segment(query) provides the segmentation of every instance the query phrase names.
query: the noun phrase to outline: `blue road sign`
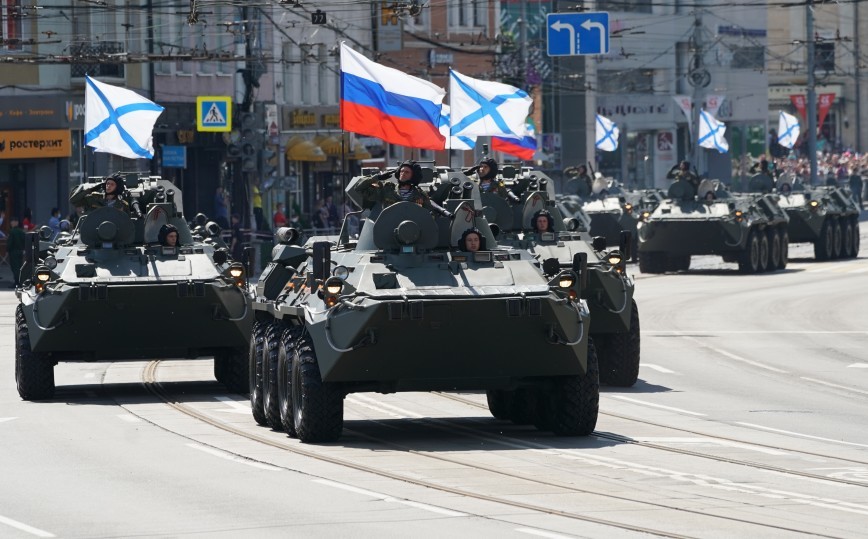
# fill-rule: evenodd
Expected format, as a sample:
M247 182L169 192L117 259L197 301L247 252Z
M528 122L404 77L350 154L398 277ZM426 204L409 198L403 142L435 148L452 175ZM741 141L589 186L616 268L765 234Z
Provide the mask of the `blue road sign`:
M162 167L182 168L186 168L186 146L168 145L162 145Z
M227 96L197 96L197 130L201 132L226 132L231 131L232 121L231 97Z
M565 56L607 54L609 50L609 12L586 12L584 13L556 13L547 15L547 55L552 56Z

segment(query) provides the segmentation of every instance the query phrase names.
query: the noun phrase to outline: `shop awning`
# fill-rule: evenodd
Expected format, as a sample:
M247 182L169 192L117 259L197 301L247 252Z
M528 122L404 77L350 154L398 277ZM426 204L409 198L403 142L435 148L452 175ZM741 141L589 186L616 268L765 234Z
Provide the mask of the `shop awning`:
M357 144L353 151L348 154L347 158L353 160L357 160L370 159L372 156L364 146L360 144Z
M323 136L321 135L314 138L314 142L320 147L327 156L332 157L340 157L343 150L342 145L340 140L332 136Z
M304 140L299 137L293 137L287 142L286 155L287 160L299 161L322 162L327 160L327 157L321 148L312 142Z

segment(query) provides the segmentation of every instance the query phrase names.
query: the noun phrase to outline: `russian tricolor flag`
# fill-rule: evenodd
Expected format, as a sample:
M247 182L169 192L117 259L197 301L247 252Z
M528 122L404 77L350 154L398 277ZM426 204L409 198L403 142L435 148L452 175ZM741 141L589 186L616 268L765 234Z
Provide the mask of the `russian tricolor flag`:
M516 138L496 137L492 137L491 142L493 150L500 151L515 156L522 160L528 161L533 160L537 147L537 143L535 134L535 130L532 123L528 122L525 127L525 135L520 139Z
M343 130L379 138L387 142L404 146L424 149L445 150L446 140L439 128L442 102L445 96L445 91L432 83L371 61L341 42L341 88L340 123Z

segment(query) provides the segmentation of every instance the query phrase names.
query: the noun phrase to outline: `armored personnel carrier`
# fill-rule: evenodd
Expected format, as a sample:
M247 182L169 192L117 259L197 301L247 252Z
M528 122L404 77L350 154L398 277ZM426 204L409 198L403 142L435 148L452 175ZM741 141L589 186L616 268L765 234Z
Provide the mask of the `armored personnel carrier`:
M331 441L341 436L344 396L352 392L486 390L492 415L504 419L522 418L558 435L587 435L593 431L598 414L599 380L596 356L588 335L589 316L586 302L581 299L585 267L580 264L567 268L539 263L527 251L497 245L481 207L478 190L472 182L460 185L458 197L442 201L450 216L435 214L414 202L373 203L360 197L360 185L386 187L387 177L355 177L345 191L365 211L358 214L363 224L358 238L349 237L346 223L335 242L312 237L302 246L294 229L280 229L272 260L258 282L254 307L256 318L250 350L250 393L254 420L309 442ZM474 233L481 248L473 252L469 235ZM422 184L423 192L435 187Z
M703 180L698 187L685 179L678 179L669 188L666 199L649 215L644 214L638 226L638 250L640 271L644 273L658 273L689 270L692 255L720 255L724 261L738 263L740 272L749 273L779 270L786 267L788 250L787 215L778 204L778 197L768 185L754 183L755 191L735 195L729 192L721 182L714 180Z
M635 260L638 244L637 225L643 214L650 214L664 198L664 193L656 189L634 190L626 190L614 179L600 177L593 181L591 195L586 199L583 209L589 216L591 220L590 235L595 236L604 236L609 245L617 244L622 231L626 230L630 232L634 242L631 251Z
M634 280L626 273L626 262L631 253L632 238L629 231L620 232L617 243L609 247L604 237L591 237L588 232L587 223L568 213L574 194L556 198L553 180L540 170L526 169L516 176L510 166L503 166L500 182L516 197L504 197L494 193L482 193L483 212L499 231L497 240L500 245L526 250L534 255L537 259L562 268L570 268L578 257L587 265L587 281L582 287L582 298L587 300L592 320L591 334L596 350L600 368L600 380L606 384L628 387L637 382L640 359L640 332L638 306L633 298ZM541 231L536 225L540 215L545 215L549 224L547 230Z
M860 210L847 190L834 186L805 187L799 178L787 175L779 178L777 188L780 198L779 203L790 219L787 230L790 243L812 243L816 260L826 260L840 258L853 258L857 256L860 248L859 219Z
M253 323L244 265L232 261L219 238L219 226L210 222L192 232L182 214L181 191L171 183L156 176L129 174L113 178L126 186L125 204L132 210L128 213L105 205L82 215L75 230L50 243L51 229L27 234L22 286L17 289L15 373L19 395L26 400L50 399L55 392L54 367L60 361L157 358L215 356L215 377L235 391L247 391L247 341ZM157 240L164 225L173 225L178 237L175 246ZM79 186L79 192L99 189L101 182Z

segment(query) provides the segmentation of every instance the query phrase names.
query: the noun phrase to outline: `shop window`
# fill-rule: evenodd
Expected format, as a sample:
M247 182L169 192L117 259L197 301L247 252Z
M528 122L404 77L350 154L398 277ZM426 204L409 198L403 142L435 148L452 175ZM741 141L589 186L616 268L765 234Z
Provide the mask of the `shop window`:
M831 42L819 42L815 44L815 71L824 71L831 72L835 70L835 43Z
M732 51L732 56L731 67L735 69L745 69L760 70L764 68L765 48L762 46L754 46L752 47L735 47Z

